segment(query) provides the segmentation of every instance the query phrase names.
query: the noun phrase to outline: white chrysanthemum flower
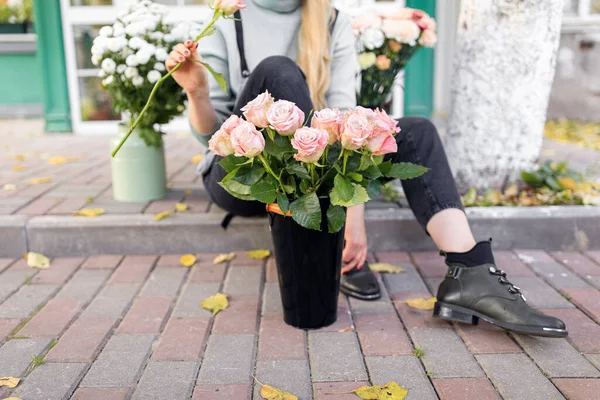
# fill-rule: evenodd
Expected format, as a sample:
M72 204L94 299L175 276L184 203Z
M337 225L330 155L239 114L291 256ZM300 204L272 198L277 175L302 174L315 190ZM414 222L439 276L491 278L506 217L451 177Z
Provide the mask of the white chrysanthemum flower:
M109 39L106 37L102 36L98 36L93 40L93 44L96 45L103 47L106 47Z
M92 64L96 66L100 64L101 58L99 55L94 54L93 56L92 54L91 60Z
M91 51L92 55L101 56L105 53L106 49L102 46L97 45L93 45L91 49Z
M153 31L155 30L157 26L157 22L153 20L145 20L144 22L144 26L147 31Z
M113 83L114 81L114 77L113 75L109 75L107 78L102 81L102 84L105 86L107 86Z
M103 78L105 78L107 74L106 73L105 71L101 69L101 70L98 71L97 76L102 79Z
M166 71L166 66L162 63L158 62L152 67L156 70L162 72Z
M152 56L152 54L148 51L144 49L140 49L136 54L136 58L139 65L143 65L148 63L150 60Z
M135 54L130 54L132 55L127 56L126 60L126 64L131 67L135 67L138 65L139 65L138 59Z
M143 24L143 23L138 22L134 22L126 26L125 29L126 34L133 37L134 36L140 36L145 34L146 32L145 28Z
M149 36L150 36L151 39L158 41L163 39L164 35L165 34L159 31L154 31L156 32L151 32Z
M113 28L110 26L103 26L99 31L99 35L105 37L111 37L113 33Z
M116 64L115 61L109 58L107 58L102 61L101 67L107 74L111 74L115 72L116 68Z
M364 52L366 53L361 53L359 56L359 62L362 70L368 69L369 68L374 65L375 65L377 57L374 52Z
M121 65L118 65L116 69L117 73L121 74L125 73L124 72L127 68L128 67L124 64L119 64Z
M162 74L158 71L156 70L152 70L148 73L147 77L148 81L152 84L153 84L159 80L162 76Z
M133 77L132 82L133 85L137 87L141 86L144 82L144 78L138 75L138 76Z
M120 51L121 50L122 50L126 43L124 44L122 40L119 39L121 38L114 38L110 40L108 44L108 48L110 51L115 53Z
M133 67L127 67L125 71L124 70L124 74L128 79L132 79L134 77L139 75L137 68Z
M121 28L114 28L113 31L113 36L116 37L120 37L125 36L126 33L124 27L119 27Z
M139 49L147 44L147 42L143 39L137 36L136 36L129 39L128 44L130 48L135 49Z
M153 3L155 4L151 4L149 8L152 12L163 15L167 13L168 13L168 9L165 5L159 4Z
M372 50L380 47L384 44L385 36L382 30L373 28L368 28L363 31L360 39L365 48Z
M113 31L119 29L124 29L124 28L123 24L119 22L115 22L113 25Z
M163 62L167 60L169 55L166 49L161 47L160 47L156 49L155 54L156 59Z
M171 42L175 41L174 36L171 34L165 34L164 37L164 41L167 42Z

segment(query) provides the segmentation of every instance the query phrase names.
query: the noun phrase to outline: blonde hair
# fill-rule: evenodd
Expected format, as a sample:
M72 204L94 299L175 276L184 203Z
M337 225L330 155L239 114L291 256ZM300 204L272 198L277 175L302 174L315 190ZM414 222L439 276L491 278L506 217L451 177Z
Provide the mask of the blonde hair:
M318 110L326 107L325 95L330 83L330 25L333 21L333 9L329 0L302 0L301 24L298 39L298 49L296 62L301 69L305 74L312 101L315 109Z

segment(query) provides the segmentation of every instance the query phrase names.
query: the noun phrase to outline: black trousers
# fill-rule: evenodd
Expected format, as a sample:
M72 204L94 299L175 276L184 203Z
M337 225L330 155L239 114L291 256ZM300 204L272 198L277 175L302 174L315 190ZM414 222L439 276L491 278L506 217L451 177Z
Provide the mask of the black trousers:
M410 162L428 167L430 171L416 179L402 181L403 188L410 206L415 216L424 229L433 215L445 209L452 208L461 209L463 208L437 129L429 120L419 117L405 117L398 120L401 131L396 137L398 148L397 153L387 154L385 158L397 162ZM274 56L263 60L250 75L236 102L235 113L241 115L240 108L267 89L275 99L283 99L294 102L307 116L313 108L304 74L292 60L286 57ZM231 214L242 216L258 216L266 213L264 204L256 201L246 201L235 198L217 184L226 174L225 170L216 163L222 157L216 156L211 165L204 173L203 178L204 184L213 202Z

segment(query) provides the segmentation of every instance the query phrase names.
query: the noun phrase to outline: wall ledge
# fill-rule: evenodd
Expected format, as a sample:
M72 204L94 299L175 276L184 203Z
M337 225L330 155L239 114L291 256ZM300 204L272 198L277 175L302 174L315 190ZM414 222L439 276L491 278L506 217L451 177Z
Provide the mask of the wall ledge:
M20 54L35 53L37 49L37 38L36 34L0 34L0 54Z

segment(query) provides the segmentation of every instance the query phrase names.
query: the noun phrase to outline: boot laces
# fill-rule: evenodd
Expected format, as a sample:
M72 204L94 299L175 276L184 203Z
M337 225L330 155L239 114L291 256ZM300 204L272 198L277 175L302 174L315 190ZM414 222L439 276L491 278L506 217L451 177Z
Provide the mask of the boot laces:
M508 285L508 291L512 294L519 294L525 301L525 298L521 292L520 293L520 288L516 286L507 280L506 276L507 276L505 272L493 266L490 266L488 270L493 275L499 276L498 280L501 284L506 285Z

